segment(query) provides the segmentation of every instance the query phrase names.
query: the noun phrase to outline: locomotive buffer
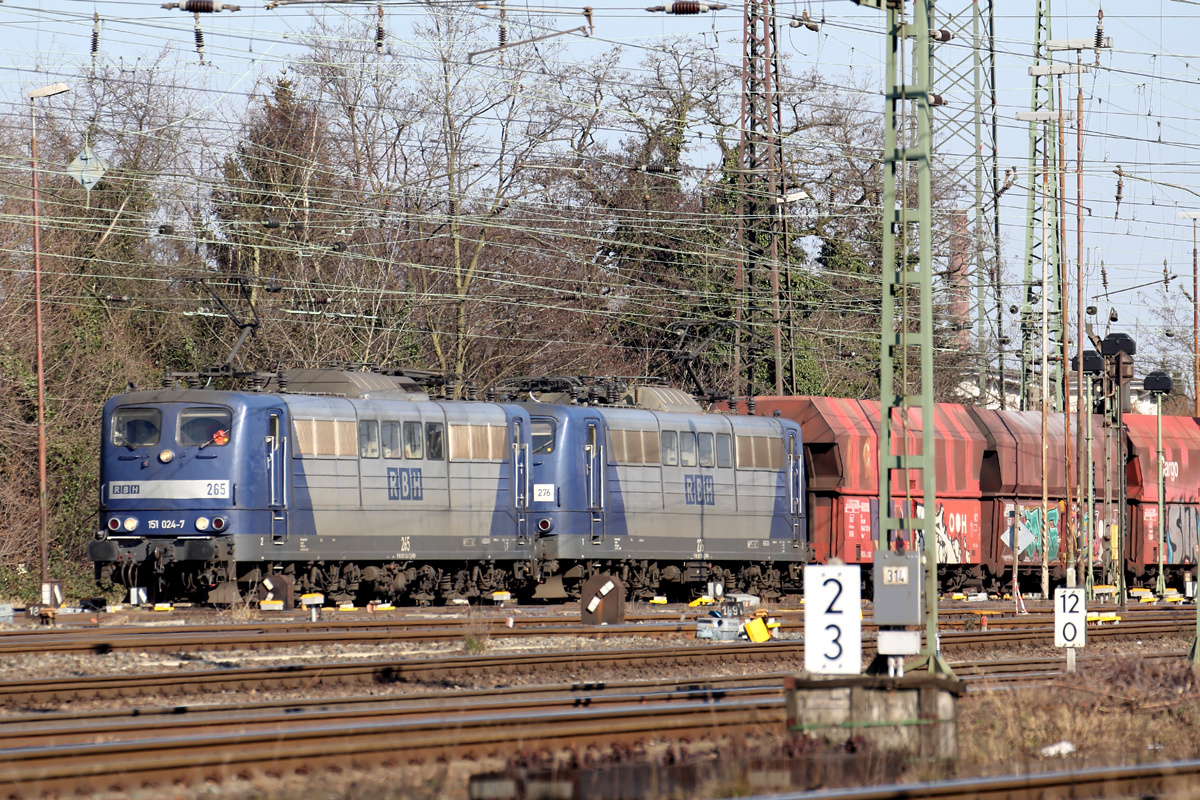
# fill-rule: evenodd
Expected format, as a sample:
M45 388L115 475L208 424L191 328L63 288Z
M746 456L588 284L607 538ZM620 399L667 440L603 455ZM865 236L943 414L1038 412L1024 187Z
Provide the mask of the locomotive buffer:
M924 624L924 608L922 594L924 572L923 553L919 551L889 550L877 550L874 555L873 581L874 585L874 620L878 628L876 657L867 669L867 674L904 677L904 656L916 655L921 652L921 634L919 630L908 630L908 626L920 626Z

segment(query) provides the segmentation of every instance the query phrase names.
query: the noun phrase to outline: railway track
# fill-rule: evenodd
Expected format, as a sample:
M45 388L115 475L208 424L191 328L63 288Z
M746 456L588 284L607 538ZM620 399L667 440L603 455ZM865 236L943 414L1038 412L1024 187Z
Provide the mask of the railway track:
M669 614L631 615L628 624L602 627L580 625L577 618L557 615L513 616L510 628L505 617L465 618L420 618L335 620L315 623L301 620L239 624L131 625L104 627L89 626L58 629L17 629L0 633L0 656L33 653L104 653L125 651L168 653L195 651L265 650L313 645L346 644L419 644L457 642L467 635L492 638L564 637L609 638L632 636L655 638L684 638L695 634L695 615L685 619L671 619ZM1196 622L1190 609L1146 610L1133 613L1118 627L1124 630L1153 624L1174 625L1179 630ZM989 619L989 634L1015 630L1048 631L1054 619L1051 614L1036 614L1028 616ZM777 613L783 634L801 633L804 625L800 612ZM941 628L948 633L962 630L970 615L944 621ZM876 628L869 618L863 624L864 635L871 636ZM1103 625L1091 630L1104 631Z
M1195 797L1200 786L1200 759L1076 770L873 786L855 789L837 789L764 795L745 800L922 800L1035 800L1039 798L1136 798Z
M267 689L290 690L334 687L357 684L452 683L455 678L520 674L564 674L582 677L598 669L776 663L798 667L803 663L803 642L786 640L757 645L747 643L703 644L661 648L550 652L391 660L188 671L159 674L139 674L0 681L0 704L19 705L36 702L65 702L95 698L145 695L172 696ZM1051 628L977 632L948 632L940 636L942 651L1053 643ZM1151 622L1089 629L1092 640L1147 639L1190 634L1192 622ZM864 639L864 650L869 654L873 646L871 639Z
M15 716L0 719L0 778L11 798L103 790L127 792L146 787L267 774L305 773L326 767L343 768L505 755L525 750L670 741L778 729L783 723L782 672L768 675L542 686L492 690L437 692L387 697L365 697L120 710ZM1054 674L1052 661L1033 660L958 662L954 667L970 681L996 683ZM1180 652L1156 657L1183 657Z

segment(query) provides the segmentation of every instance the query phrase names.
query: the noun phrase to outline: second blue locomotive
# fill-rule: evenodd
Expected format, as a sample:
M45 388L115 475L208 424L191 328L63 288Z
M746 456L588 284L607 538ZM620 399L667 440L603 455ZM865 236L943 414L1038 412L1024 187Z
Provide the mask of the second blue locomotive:
M253 392L229 392L175 387L118 395L104 406L99 530L89 548L99 582L146 588L151 598L230 603L249 597L317 591L336 601L444 602L507 590L522 596L576 597L585 578L603 570L620 576L633 597L690 596L711 581L770 597L798 585L808 546L804 543L802 445L799 427L787 419L704 414L688 395L656 387L633 387L613 403L587 406L560 395L555 402L485 402L434 400L404 376L329 370L289 370Z

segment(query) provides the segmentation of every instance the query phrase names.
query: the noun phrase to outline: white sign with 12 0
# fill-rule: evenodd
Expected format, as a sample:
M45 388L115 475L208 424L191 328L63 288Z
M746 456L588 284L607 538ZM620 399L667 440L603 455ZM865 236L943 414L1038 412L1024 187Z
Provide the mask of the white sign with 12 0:
M1055 592L1054 606L1055 612L1054 626L1055 646L1061 648L1078 648L1086 645L1086 599L1085 588L1076 588L1058 588Z
M842 565L836 566L806 565L804 569L805 603L805 670L812 673L838 675L855 675L861 673L862 663L860 569L859 565Z

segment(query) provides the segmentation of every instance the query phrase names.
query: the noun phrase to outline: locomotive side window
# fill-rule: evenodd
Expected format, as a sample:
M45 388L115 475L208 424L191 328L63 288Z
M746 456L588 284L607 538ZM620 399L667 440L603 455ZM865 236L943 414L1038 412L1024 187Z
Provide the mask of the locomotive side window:
M534 454L548 454L554 452L555 442L555 427L553 421L534 419L530 427Z
M697 438L699 465L703 467L713 467L715 464L714 437L712 433L698 433Z
M442 461L445 457L445 428L443 423L437 422L426 423L426 457L430 460Z
M396 421L383 421L381 424L381 442L383 457L386 459L397 459L401 458L400 440L400 423ZM417 423L418 427L419 433L419 423Z
M229 443L231 436L232 413L229 409L207 408L189 408L182 411L179 416L179 444L185 446L199 446L203 448L210 446L223 446Z
M145 408L120 408L113 414L112 429L112 442L114 446L134 448L141 446L151 446L157 444L160 439L162 419L162 413L159 409Z
M507 428L503 425L459 425L453 424L449 427L450 461L503 461L506 457L508 447L507 440Z
M766 469L775 470L782 469L784 464L784 451L782 438L766 436L750 436L738 435L737 440L737 469Z
M730 468L732 465L732 455L731 438L730 434L722 434L717 434L717 466L721 468Z
M609 429L609 436L610 463L638 465L642 464L655 465L660 464L660 436L658 431L652 431ZM665 431L663 437L669 434Z
M678 462L678 453L677 434L673 431L663 431L661 434L661 458L663 466L676 466Z
M374 459L379 457L379 438L378 423L373 420L361 420L358 424L358 441L360 458Z
M404 454L407 459L421 459L423 456L423 447L421 423L416 421L404 422L403 430L404 434ZM430 423L433 425L438 423Z
M697 465L696 439L696 433L684 431L679 433L679 444L680 466L687 467L693 467Z

